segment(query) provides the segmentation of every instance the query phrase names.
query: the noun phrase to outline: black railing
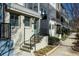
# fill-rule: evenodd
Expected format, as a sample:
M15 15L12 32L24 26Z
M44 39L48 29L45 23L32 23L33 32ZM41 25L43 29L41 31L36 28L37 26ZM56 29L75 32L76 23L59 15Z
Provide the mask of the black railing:
M41 42L39 41L43 38L39 38L40 34L41 33L36 33L38 34L33 34L30 39L30 49L32 45L35 47L35 51L36 49L36 43ZM37 38L37 39L36 40L36 38ZM32 42L32 40L33 40L33 41Z
M4 56L4 54L9 53L5 56L9 56L10 55L10 51L12 51L13 43L13 41L11 40L1 40L0 42L5 41L5 43L0 46L0 56Z
M33 43L32 42L33 37L36 38L34 37L35 35L34 33L30 38L30 50L31 48ZM35 40L33 41L35 42ZM33 44L35 45L35 43Z
M30 50L32 46L34 46L36 51L36 45L37 41L36 43L36 37L41 35L39 34L41 33L36 33L38 34L33 34L30 38L29 40L23 40L25 41L21 43L20 48L21 46L21 45L26 43L26 42L30 40L29 45L30 43ZM39 39L39 36L37 40L40 42L41 39Z
M11 27L10 23L0 23L0 56L2 56L6 54L7 53L6 57L7 56L11 55L10 54L11 49L12 51L13 44L13 40L11 40Z

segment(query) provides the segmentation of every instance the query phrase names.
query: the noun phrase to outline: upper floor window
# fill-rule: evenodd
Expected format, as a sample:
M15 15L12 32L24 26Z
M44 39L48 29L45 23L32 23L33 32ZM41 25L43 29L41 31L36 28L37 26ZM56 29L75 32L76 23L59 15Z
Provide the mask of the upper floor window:
M0 3L0 14L2 11L2 3Z
M28 3L28 8L33 10L37 12L38 12L38 3Z
M35 3L34 6L34 10L38 12L38 3Z
M59 20L60 16L60 15L58 11L56 11L56 18L58 18Z
M28 8L30 9L34 8L32 6L34 5L32 3L28 3Z
M18 26L19 24L18 15L11 13L10 16L10 20L11 26Z
M57 2L56 6L59 11L60 8L60 4L58 3Z
M64 23L65 21L65 20L61 15L61 23Z
M24 23L25 26L30 26L30 17L25 16Z
M47 18L47 10L43 9L41 9L42 20L46 20Z
M24 6L24 3L17 3L20 5Z

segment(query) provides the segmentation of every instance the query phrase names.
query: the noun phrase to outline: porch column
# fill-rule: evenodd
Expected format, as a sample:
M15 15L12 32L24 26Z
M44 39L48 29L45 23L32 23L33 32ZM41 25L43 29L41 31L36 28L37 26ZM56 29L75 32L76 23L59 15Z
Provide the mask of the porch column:
M40 3L38 3L38 13L41 13L40 8Z
M19 21L20 31L22 36L21 41L22 43L24 40L24 21L23 23L24 19L24 16L22 15L19 16Z
M30 20L31 20L30 24L31 26L32 32L34 35L34 24L35 18L32 18L31 16Z
M40 22L41 20L39 18L39 22L37 23L39 23L38 28L39 33L40 31Z
M10 13L6 11L5 13L5 17L4 20L5 18L5 23L10 23Z
M24 21L23 23L24 19L24 16L22 15L20 15L19 18L20 21L19 22L20 27L23 28L24 28Z

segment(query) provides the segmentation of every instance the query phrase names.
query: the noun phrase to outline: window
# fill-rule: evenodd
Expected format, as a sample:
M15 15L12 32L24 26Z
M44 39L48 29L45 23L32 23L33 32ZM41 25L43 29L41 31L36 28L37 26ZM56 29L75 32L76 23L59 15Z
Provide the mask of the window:
M59 20L60 16L60 15L58 11L56 11L56 18L58 18Z
M57 34L61 34L61 30L62 32L61 27L60 25L57 25L57 29L56 32Z
M51 29L51 24L49 24L49 29Z
M2 11L2 4L0 2L0 14Z
M38 19L35 19L34 25L34 29L37 29L39 25L38 24Z
M61 4L58 4L58 10L60 5Z
M38 11L38 4L36 2L34 5L34 9L37 13Z
M0 26L0 39L10 39L11 37L11 31L10 24L8 23L1 23Z
M47 18L47 11L45 9L41 9L41 12L42 20L46 20Z
M55 27L55 25L52 25L52 29L56 28Z
M25 26L30 26L30 17L25 16L24 23Z
M61 22L63 23L64 22L64 18L62 16L61 18Z
M33 10L37 12L38 12L38 4L36 3L28 3L28 8Z
M32 8L33 4L34 3L28 3L28 7L29 9L33 9L33 6Z
M11 26L18 26L18 24L19 26L18 15L11 13L10 16L10 20Z
M1 2L0 4L0 21L2 21L3 15L3 10L2 6L3 6Z

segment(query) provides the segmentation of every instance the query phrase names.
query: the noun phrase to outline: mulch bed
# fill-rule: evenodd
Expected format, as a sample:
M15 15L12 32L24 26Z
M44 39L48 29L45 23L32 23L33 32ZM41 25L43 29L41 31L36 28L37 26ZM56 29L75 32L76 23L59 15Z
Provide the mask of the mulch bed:
M47 54L45 53L47 53L52 50L52 49L56 47L56 45L49 45L37 51L34 51L34 54L37 56L42 56Z

